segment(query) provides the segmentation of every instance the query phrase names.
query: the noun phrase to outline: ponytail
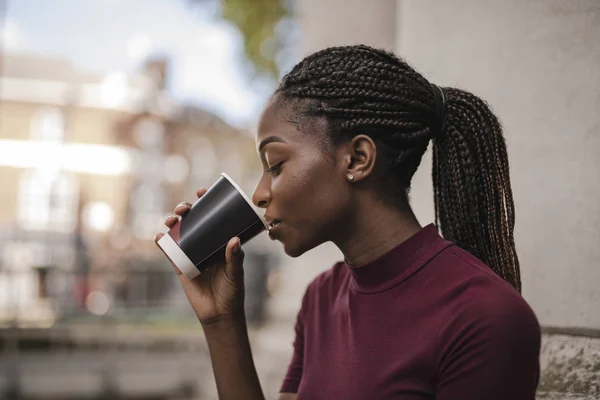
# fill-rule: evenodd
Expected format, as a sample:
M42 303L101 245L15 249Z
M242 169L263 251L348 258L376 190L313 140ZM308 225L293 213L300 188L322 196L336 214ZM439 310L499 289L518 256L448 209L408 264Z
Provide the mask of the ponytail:
M442 90L446 98L445 110L445 130L433 140L433 166L432 173L434 192L435 220L445 238L455 243L483 261L495 272L520 291L521 285L519 263L515 248L513 233L515 221L514 206L509 174L509 166L506 147L500 123L485 102L473 94L458 89L446 88Z

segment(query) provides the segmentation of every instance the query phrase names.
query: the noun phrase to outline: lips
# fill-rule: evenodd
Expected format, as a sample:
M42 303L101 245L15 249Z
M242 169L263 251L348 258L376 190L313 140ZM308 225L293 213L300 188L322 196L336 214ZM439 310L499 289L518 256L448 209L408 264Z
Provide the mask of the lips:
M264 217L265 221L267 222L268 228L269 230L274 227L281 222L279 219L273 218L265 214Z
M269 230L270 230L274 228L279 225L281 221L278 220L274 220L268 224L269 228Z
M265 218L268 224L268 233L271 239L276 239L279 235L280 226L281 222L280 220L276 219Z

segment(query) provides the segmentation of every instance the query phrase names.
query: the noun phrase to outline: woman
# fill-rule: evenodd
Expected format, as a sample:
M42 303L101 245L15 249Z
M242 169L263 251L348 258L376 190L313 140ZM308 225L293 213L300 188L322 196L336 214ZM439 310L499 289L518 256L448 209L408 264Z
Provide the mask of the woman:
M340 247L345 259L317 277L307 288L297 319L293 356L281 390L280 399L439 399L504 399L534 399L539 373L540 328L532 311L520 295L519 265L513 238L514 213L506 149L499 122L483 100L463 90L434 86L395 55L365 46L327 48L304 59L284 78L260 117L256 143L264 171L253 196L254 203L265 210L271 238L281 241L287 254L294 258L328 240ZM191 282L179 274L185 292L205 330L220 399L263 399L263 395L253 363L243 311L243 255L238 238L233 238L226 247L226 265L216 267ZM441 229L443 240L434 224L421 228L409 204L409 185L430 140L433 144L433 175L436 223ZM183 202L174 211L181 217L191 206ZM170 216L165 223L171 227L178 217Z

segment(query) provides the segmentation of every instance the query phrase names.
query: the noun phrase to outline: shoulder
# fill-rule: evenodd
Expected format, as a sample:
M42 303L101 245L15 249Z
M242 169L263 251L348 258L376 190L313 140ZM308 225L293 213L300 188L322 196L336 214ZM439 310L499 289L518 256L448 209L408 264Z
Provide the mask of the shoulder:
M448 273L449 281L443 292L443 320L438 337L437 370L440 388L450 399L454 393L495 393L496 398L531 398L539 379L539 358L541 343L541 330L535 314L520 293L498 276L479 260L462 250L454 248L447 258L445 266L453 272Z
M455 306L456 318L455 322L457 331L464 333L471 332L483 335L482 338L497 339L504 339L533 340L540 336L540 327L534 312L524 298L515 290L510 287L500 287L496 285L487 285L475 284L473 288L467 289L463 298Z
M439 291L443 294L438 304L442 314L440 329L437 338L437 371L438 389L444 398L460 398L531 399L539 380L539 358L541 343L541 333L538 321L533 311L519 292L497 275L482 262L461 249L453 248L445 257L443 267L447 284Z
M445 301L449 308L448 318L442 334L446 346L458 345L469 340L473 344L487 342L491 344L516 350L522 346L539 347L541 336L540 326L533 310L519 292L501 278L482 262L465 251L454 246L451 250L454 259L449 268L461 270L450 281L445 289Z

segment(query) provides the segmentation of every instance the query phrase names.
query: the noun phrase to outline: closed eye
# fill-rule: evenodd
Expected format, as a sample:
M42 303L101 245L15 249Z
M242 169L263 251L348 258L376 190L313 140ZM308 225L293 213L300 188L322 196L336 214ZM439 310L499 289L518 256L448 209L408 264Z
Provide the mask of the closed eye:
M267 168L267 172L271 173L273 176L277 176L279 175L281 171L281 167L283 163L284 162L281 162L279 163L268 169Z

